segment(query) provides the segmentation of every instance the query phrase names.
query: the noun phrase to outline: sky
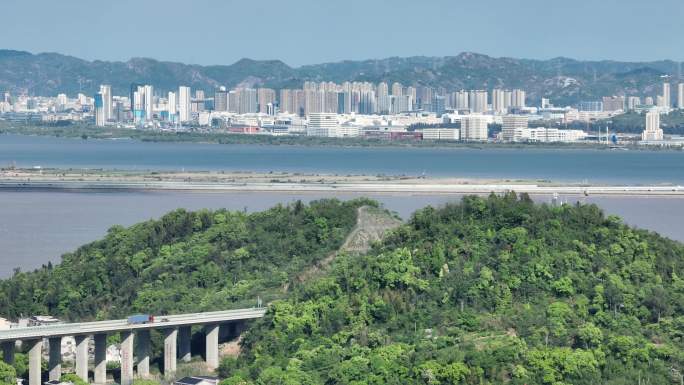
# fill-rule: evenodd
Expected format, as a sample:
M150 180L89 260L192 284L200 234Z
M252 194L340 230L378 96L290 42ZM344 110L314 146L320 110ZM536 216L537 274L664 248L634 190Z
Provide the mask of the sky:
M644 61L665 59L684 60L684 0L468 0L234 0L1 0L2 27L0 49L14 49L32 52L56 52L91 60L127 60L132 57L143 57L194 64L230 64L242 58L281 60L292 66L347 60L377 59L393 56L447 56L469 51L500 57L546 59L561 56L589 60L605 60Z

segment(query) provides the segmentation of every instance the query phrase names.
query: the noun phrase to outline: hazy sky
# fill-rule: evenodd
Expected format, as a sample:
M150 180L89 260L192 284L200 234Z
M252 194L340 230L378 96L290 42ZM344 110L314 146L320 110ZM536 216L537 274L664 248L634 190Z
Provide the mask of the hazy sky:
M471 51L492 55L525 58L547 58L562 56L584 59L645 60L666 59L684 60L684 0L678 0L286 0L62 0L1 0L0 5L0 47L38 52L58 52L87 59L126 60L132 57L144 57L198 64L229 64L243 57L258 59L280 59L293 66L350 59L362 59L418 55L441 56Z

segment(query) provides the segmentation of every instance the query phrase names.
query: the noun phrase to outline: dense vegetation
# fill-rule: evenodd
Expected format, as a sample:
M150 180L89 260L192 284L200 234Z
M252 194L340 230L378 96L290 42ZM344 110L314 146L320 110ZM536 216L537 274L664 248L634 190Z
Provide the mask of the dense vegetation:
M11 279L0 281L0 314L6 317L36 314L50 314L72 320L122 318L136 311L157 314L226 309L244 306L255 306L258 295L266 302L283 295L281 288L303 269L339 247L356 222L357 208L362 205L376 203L363 200L343 202L335 200L320 200L307 205L297 202L287 206L280 205L263 212L250 214L223 210L190 212L179 210L170 213L158 220L152 220L126 228L114 226L103 239L84 246L72 253L64 255L62 263L56 266L48 265L34 272L15 274Z
M536 205L527 197L511 194L504 197L466 197L463 202L436 209L428 207L414 214L409 224L398 229L368 255L339 257L328 275L299 287L287 300L273 303L267 316L250 329L244 340L244 354L238 359L225 359L219 371L228 378L223 384L475 384L498 383L523 384L658 384L681 383L684 366L684 246L654 234L630 228L615 217L607 217L594 205L552 207Z
M302 283L295 279L298 273L338 247L355 222L358 206L375 203L361 200L344 203L334 200L319 201L307 206L297 203L253 214L223 211L173 212L160 219L125 228L114 227L105 238L65 256L62 265L20 274L0 283L0 314L48 312L74 319L117 316L139 310L158 312L197 311L252 303L257 295L268 296L269 312L243 335L241 357L224 359L218 372L225 379L222 385L369 384L667 384L684 382L684 245L643 230L632 229L593 205L554 207L534 204L526 195L469 197L439 209L428 207L415 213L408 223L396 229L365 255L338 255L328 270ZM12 376L12 369L0 365L0 382ZM290 283L287 294L280 289Z

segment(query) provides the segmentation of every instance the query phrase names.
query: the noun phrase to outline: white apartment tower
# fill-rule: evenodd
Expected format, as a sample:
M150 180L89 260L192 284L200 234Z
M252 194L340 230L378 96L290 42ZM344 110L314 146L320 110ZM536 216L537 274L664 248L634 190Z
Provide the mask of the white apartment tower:
M487 111L488 107L488 92L484 90L472 90L468 93L469 97L469 102L470 110L475 113L483 113Z
M516 130L524 129L528 128L528 117L521 115L508 115L503 117L503 120L501 136L503 141L511 142L515 140Z
M169 116L169 119L173 119L171 118L176 115L178 111L178 106L177 93L173 92L169 92L168 95L168 103L167 108Z
M111 119L113 114L112 103L112 96L111 85L100 85L100 93L102 97L104 120L106 121Z
M507 110L510 105L506 105L505 91L500 89L493 89L492 94L492 109L494 113L499 113L499 114L507 112Z
M523 90L519 89L515 89L512 91L512 95L511 106L517 108L524 108L526 105L526 92Z
M669 108L672 106L671 101L671 88L670 83L665 82L664 84L663 82L663 91L662 98L658 99L659 103L658 102L658 107L665 107Z
M153 93L154 95L154 89L152 85L144 85L144 104L145 116L146 120L151 121L153 118L154 98Z
M680 109L684 109L684 83L680 83L678 84L677 101L677 108Z
M321 136L323 137L334 136L336 130L338 126L337 114L333 113L328 113L318 112L316 113L311 113L309 116L307 130L307 136Z
M645 129L642 133L642 140L647 141L658 141L663 140L663 131L660 127L660 115L658 111L651 111L646 114L646 119L645 123L646 125Z
M488 127L487 118L481 115L470 115L464 116L461 120L461 139L465 141L486 141L488 137Z
M191 102L191 88L187 86L179 86L179 95L178 106L179 118L181 122L190 122Z

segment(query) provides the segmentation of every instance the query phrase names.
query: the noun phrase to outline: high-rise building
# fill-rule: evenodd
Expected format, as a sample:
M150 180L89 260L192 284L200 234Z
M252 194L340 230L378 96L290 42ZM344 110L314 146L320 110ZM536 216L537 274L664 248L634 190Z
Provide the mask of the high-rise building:
M645 125L645 129L642 133L642 140L647 141L656 141L663 140L663 131L660 127L660 115L658 111L649 111L646 115Z
M508 115L503 117L503 121L501 134L502 140L510 142L515 140L515 136L516 130L520 129L524 129L528 128L528 117L521 115Z
M411 111L415 110L416 106L417 91L415 87L409 86L406 90L406 95L410 96L412 101Z
M67 94L61 93L57 95L56 110L59 111L64 111L68 102Z
M526 93L524 90L518 89L513 89L512 94L511 107L516 108L524 108L526 105Z
M331 136L337 127L338 125L337 114L332 113L328 113L317 112L309 114L307 129L307 136L322 136L324 137Z
M603 97L602 99L603 107L603 111L611 111L609 112L618 111L624 111L625 107L625 100L624 96L613 96L609 97Z
M435 113L438 117L444 114L446 110L446 99L444 96L440 95L434 95L430 106L430 111Z
M671 88L670 83L666 82L664 83L663 84L663 89L662 98L658 99L658 103L657 106L660 107L665 107L669 108L672 107L671 100Z
M403 87L401 83L396 82L392 84L391 91L391 95L396 96L402 96L403 94Z
M259 88L257 91L257 102L258 112L265 113L267 112L267 107L270 103L270 105L275 105L276 101L276 94L273 89L265 88Z
M129 94L130 109L133 113L135 109L134 102L135 98L135 94L139 89L142 85L142 84L135 83L131 83L129 93Z
M416 101L418 109L428 110L428 111L432 110L430 106L430 102L431 104L435 93L432 87L421 86L417 88L417 97Z
M468 92L464 90L460 90L460 91L454 93L454 102L452 107L459 110L465 110L469 109L469 97Z
M247 88L242 88L237 90L238 94L238 105L237 112L240 114L252 113L256 113L258 108L257 93L257 89Z
M138 86L137 90L133 92L133 98L131 102L131 109L133 116L134 122L138 123L143 121L145 116L144 105L144 86Z
M179 98L178 102L179 112L179 116L180 122L185 123L190 121L191 117L190 118L191 106L191 88L186 86L179 86Z
M228 111L228 94L225 87L221 87L215 91L214 98L214 111Z
M631 96L627 98L627 109L630 110L635 110L637 106L641 105L641 98L639 97Z
M488 137L488 126L486 117L479 115L468 115L461 118L461 139L465 141L486 141Z
M603 111L603 102L599 101L583 101L579 103L578 107L579 111L594 112L599 112Z
M389 92L387 83L382 82L377 85L377 109L380 114L389 114L391 106L391 101L389 96Z
M102 97L102 100L104 112L104 120L106 121L112 119L113 110L112 109L112 96L111 85L100 85L100 93Z
M484 90L472 90L468 92L469 98L469 102L470 110L475 113L483 113L487 111L488 107L488 92Z
M154 107L154 89L152 85L144 85L144 104L145 116L146 120L150 121L153 119Z
M105 118L105 113L103 99L103 93L98 93L94 95L95 122L96 126L101 127L105 126L106 119Z
M684 109L684 83L680 83L678 84L677 101L677 108L680 109Z
M411 111L413 102L410 95L392 95L391 98L392 103L391 108L391 114L397 114L405 112Z
M506 104L505 91L500 89L493 89L492 94L492 108L493 112L499 114L506 113L510 105Z
M172 120L178 112L178 106L177 93L173 92L169 92L168 94L167 109L169 115L169 119Z

